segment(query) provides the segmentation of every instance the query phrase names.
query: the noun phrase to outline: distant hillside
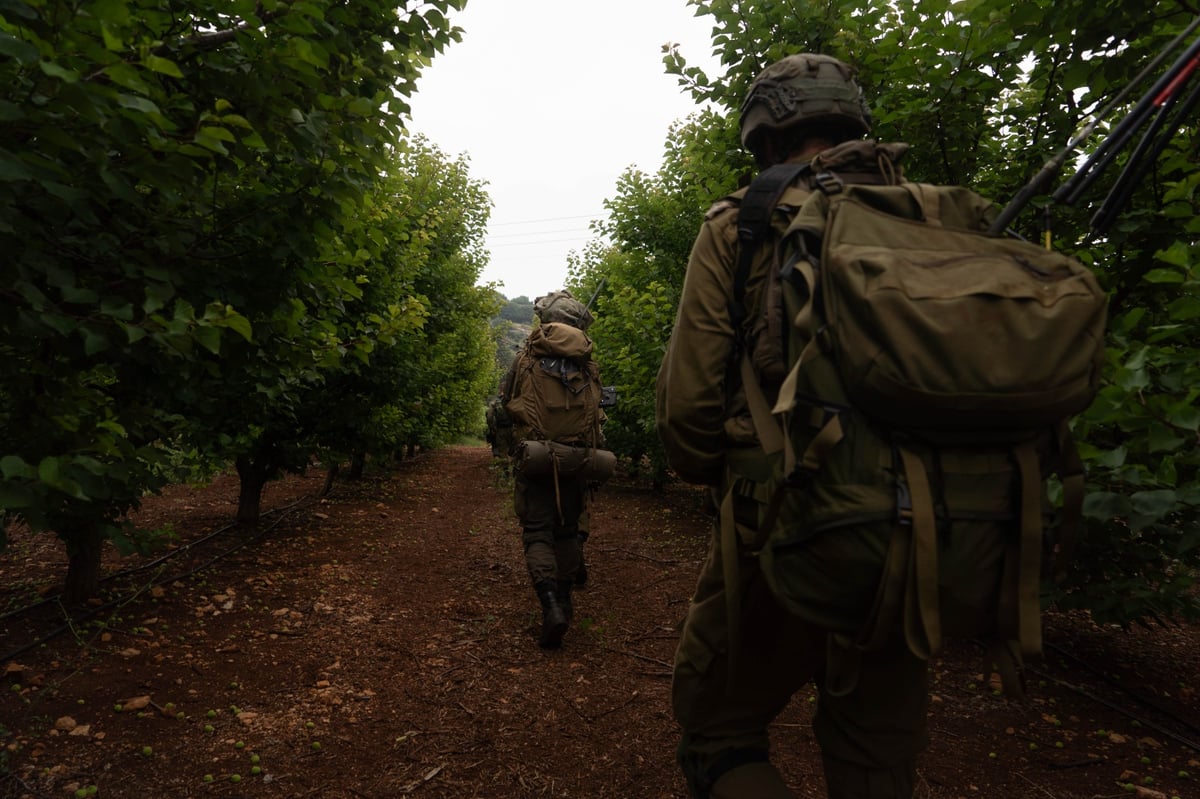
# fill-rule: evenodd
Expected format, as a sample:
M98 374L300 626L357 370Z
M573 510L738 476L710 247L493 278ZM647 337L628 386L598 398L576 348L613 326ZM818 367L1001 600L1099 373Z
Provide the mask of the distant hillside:
M498 318L529 327L534 317L533 302L527 297L523 295L507 301L498 314Z
M491 322L496 334L497 347L496 354L496 364L498 377L502 377L531 330L534 317L532 300L525 296L519 296L510 300L499 295L506 302Z

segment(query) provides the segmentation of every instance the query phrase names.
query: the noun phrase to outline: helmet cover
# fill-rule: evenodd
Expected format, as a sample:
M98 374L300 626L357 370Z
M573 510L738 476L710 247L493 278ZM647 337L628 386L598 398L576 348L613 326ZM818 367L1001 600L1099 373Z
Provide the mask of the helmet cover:
M861 88L854 79L854 70L848 65L830 56L805 53L788 56L764 69L754 80L741 107L740 127L742 145L757 157L760 153L760 137L764 132L781 130L805 123L822 123L844 128L849 139L869 134L871 117Z

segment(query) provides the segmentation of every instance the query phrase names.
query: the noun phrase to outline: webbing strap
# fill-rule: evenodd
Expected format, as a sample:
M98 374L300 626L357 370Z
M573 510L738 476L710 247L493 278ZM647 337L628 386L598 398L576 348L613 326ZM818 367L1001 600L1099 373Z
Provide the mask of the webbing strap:
M550 447L549 454L551 465L551 471L553 482L555 495L556 507L558 514L559 524L565 524L565 518L561 506L561 498L559 478L559 469L557 453Z
M771 408L753 370L748 353L741 357L741 378L756 435L762 448L768 456L779 452L784 448L786 439L780 426L772 416Z
M856 644L863 651L877 651L883 648L893 633L906 587L910 555L910 527L903 525L894 525L881 580L866 624L859 634Z
M908 598L905 609L904 627L907 643L913 654L922 659L927 659L934 653L940 651L942 639L938 598L938 556L936 518L933 505L933 498L924 464L918 455L905 447L900 447L899 452L908 484L912 505L912 538Z
M905 182L900 185L907 190L914 200L922 215L921 221L931 225L940 227L942 223L940 215L941 197L932 184L909 182Z
M1040 595L1042 519L1041 514L1042 480L1035 443L1029 442L1013 449L1012 454L1017 466L1020 485L1019 529L1008 547L1000 599L998 603L998 630L1011 630L1010 625L1015 616L1016 640L993 640L988 651L989 667L995 668L1000 677L1004 695L1019 699L1025 696L1024 656L1041 656L1042 644Z
M751 270L757 246L764 238L770 227L771 217L779 198L801 173L812 170L810 164L784 163L771 166L761 172L750 185L741 202L738 215L739 260L734 279L734 292L730 310L735 323L744 318L745 286Z
M737 673L740 665L737 654L740 648L741 590L740 580L739 555L734 508L734 486L737 480L731 480L729 489L722 500L719 512L719 539L718 544L722 561L722 576L724 580L727 618L726 622L728 649L728 676L726 687L731 694L737 683Z
M776 415L789 411L795 406L800 370L810 357L819 347L816 334L812 327L812 311L816 288L814 271L811 263L805 260L798 260L793 266L806 283L810 300L797 313L791 324L799 331L799 337L806 338L807 342L781 385L775 406L771 412Z
M1035 445L1030 441L1015 448L1013 452L1019 471L1021 489L1020 506L1020 545L1017 605L1017 630L1022 653L1026 655L1040 655L1042 650L1039 591L1041 570L1041 541L1042 537L1041 488L1042 482Z

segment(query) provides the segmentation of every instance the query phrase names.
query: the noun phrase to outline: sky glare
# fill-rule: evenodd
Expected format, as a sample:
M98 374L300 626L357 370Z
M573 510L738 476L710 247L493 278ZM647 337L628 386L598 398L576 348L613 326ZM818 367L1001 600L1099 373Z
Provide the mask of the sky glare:
M659 170L669 125L696 110L692 100L664 70L662 46L676 41L689 62L715 73L717 61L711 55L711 17L696 17L684 0L469 0L466 9L450 19L464 30L463 39L435 58L421 77L411 101L411 131L425 136L450 157L467 156L472 179L482 181L494 205L485 243L492 256L480 282L493 282L509 298L523 295L532 298L562 287L567 275L567 256L594 238L588 224L605 216L603 201L614 196L618 177L631 166L650 173Z

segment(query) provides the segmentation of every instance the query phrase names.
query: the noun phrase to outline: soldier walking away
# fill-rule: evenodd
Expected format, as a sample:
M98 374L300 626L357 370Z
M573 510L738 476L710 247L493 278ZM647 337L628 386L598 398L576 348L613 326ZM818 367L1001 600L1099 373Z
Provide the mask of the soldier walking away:
M603 450L600 369L592 357L592 342L585 332L592 320L590 310L565 290L537 298L534 308L538 322L500 384L513 429L514 509L521 523L526 565L544 617L538 645L547 649L559 648L573 616L572 592L582 566L580 518L585 513L589 487L608 478L614 461L611 453Z
M822 752L828 795L837 799L906 799L913 794L916 756L926 743L927 665L901 645L862 656L853 688L830 690L827 630L786 611L774 598L754 555L723 551L715 533L690 606L675 658L672 688L673 712L683 731L677 756L692 796L726 799L787 799L795 796L769 760L768 726L799 688L815 679L820 693L813 727ZM745 189L715 204L706 215L689 259L675 325L657 380L657 425L673 469L684 480L712 487L719 505L734 478L729 469L733 451L761 452L735 365L741 321L735 319L735 268L739 262L738 211ZM820 151L868 135L871 116L850 67L826 55L792 55L766 68L753 82L740 112L741 140L762 169L785 162L807 163ZM801 179L784 193L778 207L796 209L812 189ZM762 274L751 274L745 288L747 296L764 283ZM735 584L726 584L726 573L737 575Z

